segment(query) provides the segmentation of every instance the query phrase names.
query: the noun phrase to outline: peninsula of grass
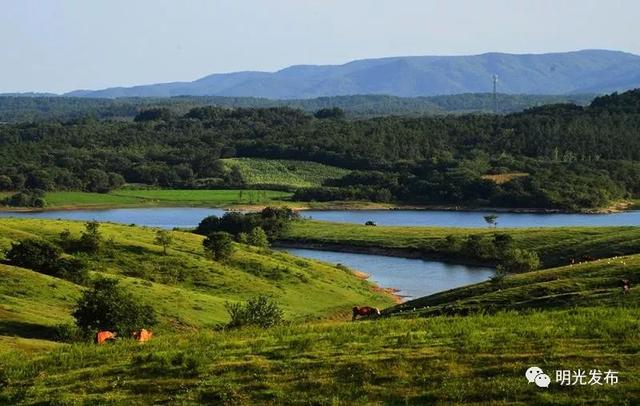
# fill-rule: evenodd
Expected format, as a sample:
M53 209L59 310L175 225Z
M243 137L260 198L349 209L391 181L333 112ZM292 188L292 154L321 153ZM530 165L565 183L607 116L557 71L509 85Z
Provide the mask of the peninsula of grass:
M464 240L472 235L479 235L485 241L489 241L497 234L505 234L513 237L513 247L537 252L544 267L552 267L582 261L586 258L606 258L621 255L640 253L640 227L626 226L602 227L589 227L491 228L404 227L392 226L379 226L375 227L348 223L334 223L306 220L295 222L280 243L313 248L384 254L412 257L434 258L458 262L464 262L470 259L463 247ZM452 248L452 239L458 244ZM487 264L493 264L490 257Z
M105 193L97 193L70 191L47 192L45 196L46 205L43 210L98 209L133 207L210 207L263 206L269 204L280 204L289 199L292 193L280 191L248 189L238 190L197 190L175 189L123 189ZM24 210L28 208L0 206L0 209L9 210Z

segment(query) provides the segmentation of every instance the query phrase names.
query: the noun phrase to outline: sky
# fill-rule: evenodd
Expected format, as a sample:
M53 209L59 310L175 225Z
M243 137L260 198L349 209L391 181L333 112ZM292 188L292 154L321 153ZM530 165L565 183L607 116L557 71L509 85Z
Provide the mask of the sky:
M91 89L175 81L190 81L209 74L245 70L275 71L294 64L340 64L356 59L411 55L470 55L488 52L531 53L560 52L583 49L611 49L640 54L640 1L634 0L181 0L0 0L0 92L42 91L59 93L77 89Z

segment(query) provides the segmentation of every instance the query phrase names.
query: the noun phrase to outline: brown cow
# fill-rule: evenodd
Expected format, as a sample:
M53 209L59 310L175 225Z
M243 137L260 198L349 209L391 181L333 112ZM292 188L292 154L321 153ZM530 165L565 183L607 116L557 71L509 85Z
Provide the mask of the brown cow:
M355 306L357 307L353 307L352 312L353 314L352 321L356 320L357 316L364 316L368 317L373 315L377 315L378 316L381 314L379 309L377 308L367 306L361 307L359 307Z
M145 342L151 340L153 333L150 331L143 328L142 330L136 331L132 333L132 337L136 340L140 342Z
M100 330L102 331L98 331L95 338L95 342L98 344L102 344L116 340L117 333L112 332L108 331L104 331Z

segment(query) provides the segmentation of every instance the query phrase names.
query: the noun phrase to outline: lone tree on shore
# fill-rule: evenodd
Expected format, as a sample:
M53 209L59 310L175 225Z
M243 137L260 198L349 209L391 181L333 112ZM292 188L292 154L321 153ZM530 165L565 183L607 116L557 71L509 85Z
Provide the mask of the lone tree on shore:
M490 226L497 227L497 221L499 216L494 214L490 214L485 216L484 217L485 222Z
M163 255L167 255L167 250L168 246L172 243L173 238L170 232L166 230L158 230L155 238L154 243L163 247Z

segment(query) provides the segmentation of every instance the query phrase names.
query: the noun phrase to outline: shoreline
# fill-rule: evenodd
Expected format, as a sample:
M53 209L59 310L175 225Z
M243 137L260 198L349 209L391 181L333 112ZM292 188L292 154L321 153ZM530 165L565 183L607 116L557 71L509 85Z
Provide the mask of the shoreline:
M313 211L338 211L343 210L364 211L368 210L375 211L426 211L477 212L527 214L577 214L596 215L620 213L634 211L632 202L620 202L605 208L593 209L570 210L535 208L512 208L433 205L384 204L369 202L326 202L328 203L275 201L269 204L246 204L246 203L214 205L196 202L192 203L176 202L154 202L135 204L74 204L39 208L0 206L0 212L33 213L56 211L92 210L133 209L174 208L198 208L221 209L227 211L259 211L270 205L277 206L286 206L297 212Z
M486 262L449 256L436 253L426 253L417 249L407 248L390 248L374 246L356 246L347 244L333 243L313 242L289 240L278 240L273 242L271 246L275 248L283 248L306 249L322 251L330 251L359 254L376 255L412 259L420 259L426 261L436 261L454 265L462 265L478 267L495 268L496 263Z

